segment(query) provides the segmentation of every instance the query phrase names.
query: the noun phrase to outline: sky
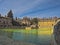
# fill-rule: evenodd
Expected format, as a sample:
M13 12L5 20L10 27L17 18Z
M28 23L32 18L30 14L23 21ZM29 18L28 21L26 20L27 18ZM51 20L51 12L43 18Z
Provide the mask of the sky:
M18 17L21 18L26 16L29 17L41 17L39 18L46 17L54 17L55 16L60 17L60 0L0 0L0 14L3 16L8 15L6 14L10 11L8 10L12 10L13 14L14 17Z

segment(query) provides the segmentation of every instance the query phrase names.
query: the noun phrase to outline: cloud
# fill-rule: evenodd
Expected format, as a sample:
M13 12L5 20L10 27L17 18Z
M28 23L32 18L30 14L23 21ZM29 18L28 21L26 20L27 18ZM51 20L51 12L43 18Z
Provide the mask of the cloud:
M57 7L60 7L60 0L0 0L1 4L0 2L0 12L4 13L4 14L11 9L13 10L14 14L14 16L19 16L17 17L22 16L26 16L30 15L29 16L31 15L35 16L39 16L40 14L44 13L43 15L45 14L46 15L45 13L51 12L52 12L52 14L56 9L60 9L60 8ZM58 11L59 10L55 11L58 12ZM53 12L51 11L53 10ZM3 9L3 10L2 11L2 9Z
M27 15L36 13L44 11L48 10L46 11L51 10L52 10L56 8L60 7L60 5L57 5L53 7L50 7L42 9L30 9L27 11L23 12L22 16L23 15Z
M54 10L57 8L60 7L60 3L58 1L50 0L50 1L44 1L44 3L43 2L41 3L40 2L36 4L35 6L33 6L33 8L30 8L30 9L26 10L24 12L22 12L21 16L24 16L24 15L31 15L32 13L33 15L37 13L38 14L38 13L45 13L45 12L48 13L49 11L52 11L54 9ZM47 11L47 12L46 11ZM37 16L37 15L36 16Z

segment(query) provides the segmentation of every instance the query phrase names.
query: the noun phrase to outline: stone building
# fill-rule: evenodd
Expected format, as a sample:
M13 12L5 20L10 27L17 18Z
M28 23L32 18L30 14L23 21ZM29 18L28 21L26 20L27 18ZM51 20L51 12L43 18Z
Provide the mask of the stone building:
M21 23L27 26L30 26L31 22L30 23L30 18L26 17L22 17L24 18L21 20Z
M5 14L5 17L0 14L0 28L17 28L21 26L20 24L20 20L19 22L20 19L17 19L17 20L13 18L13 14L11 9L7 14L6 16Z
M41 19L39 19L38 26L39 28L44 27L50 27L54 26L54 25L56 22L57 18L44 18L46 19L43 18Z
M12 25L12 19L8 17L0 17L0 27L11 27Z
M2 17L0 13L0 27L19 27L19 28L23 27L21 28L25 27L23 28L30 27L36 27L34 28L39 27L39 28L44 27L50 27L54 26L55 22L59 19L57 17L49 18L40 18L42 19L38 18L32 18L32 19L27 17L23 17L22 19L16 17L16 19L13 18L13 14L11 9L4 18L3 15Z
M0 13L0 28L12 27L14 25L12 24L13 20L12 22L13 14L11 10L10 10L7 15L6 14L4 18Z

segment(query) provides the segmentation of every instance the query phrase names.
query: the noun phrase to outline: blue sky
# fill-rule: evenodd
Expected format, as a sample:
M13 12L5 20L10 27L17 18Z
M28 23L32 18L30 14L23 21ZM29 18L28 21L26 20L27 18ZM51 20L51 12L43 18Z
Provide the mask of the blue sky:
M8 11L11 9L13 11L14 17L19 17L20 18L25 16L30 17L54 17L55 16L60 17L60 0L0 0L0 12L3 16L6 15L7 15Z

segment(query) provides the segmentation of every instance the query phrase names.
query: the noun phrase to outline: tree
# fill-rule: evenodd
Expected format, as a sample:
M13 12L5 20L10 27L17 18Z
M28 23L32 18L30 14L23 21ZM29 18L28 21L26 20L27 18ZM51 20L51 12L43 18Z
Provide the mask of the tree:
M37 30L38 26L38 19L37 18L33 18L31 21L31 24L36 26L35 27Z
M7 18L8 17L13 19L13 14L11 9L7 14Z
M0 16L1 18L1 13Z
M13 25L14 25L13 14L11 9L7 14L7 17L11 18L13 20L11 20Z
M38 24L38 19L37 18L33 18L31 22L34 24Z

